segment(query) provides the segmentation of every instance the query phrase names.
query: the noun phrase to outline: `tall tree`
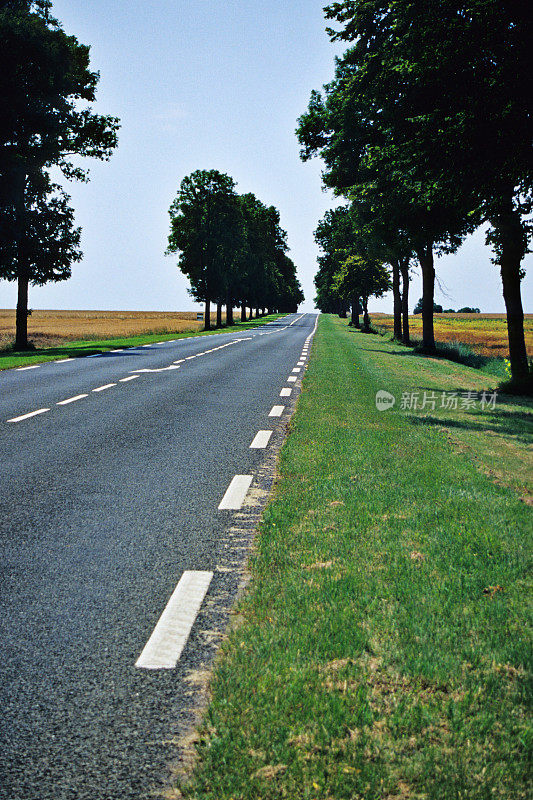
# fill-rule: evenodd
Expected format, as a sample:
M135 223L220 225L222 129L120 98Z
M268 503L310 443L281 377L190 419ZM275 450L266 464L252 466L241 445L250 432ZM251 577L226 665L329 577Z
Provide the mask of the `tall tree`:
M368 313L368 301L371 296L380 297L391 288L390 276L384 264L378 259L354 253L349 255L343 262L340 269L334 276L333 283L336 291L340 296L349 299L352 303L354 298L360 298L363 308L364 315L363 322L363 329L368 332L370 328L370 321Z
M0 119L0 201L2 205L2 250L10 253L10 261L0 263L0 277L18 281L17 324L16 347L27 348L27 300L29 282L40 282L47 269L38 265L38 259L28 260L28 243L36 234L28 229L35 217L36 203L43 216L47 196L53 197L52 208L62 217L63 225L70 217L64 205L59 213L57 191L43 192L44 173L52 167L58 167L67 179L87 180L87 174L71 157L86 156L108 160L117 142L118 119L95 114L90 106L81 107L80 102L93 103L99 75L89 69L89 48L65 33L59 22L50 15L51 3L46 0L27 2L12 0L0 3L0 95L3 107ZM74 247L71 254L80 252Z
M532 237L530 218L533 207L533 89L533 16L522 0L455 0L449 3L430 3L419 0L391 4L382 0L359 0L334 3L326 9L327 16L342 24L339 32L330 31L332 37L354 42L360 51L368 46L367 71L376 75L375 90L388 93L376 96L377 106L394 107L394 132L398 139L417 141L418 163L436 173L449 175L460 195L467 200L466 214L479 211L479 218L491 224L487 242L494 247L494 262L499 266L507 315L511 368L514 379L521 381L529 375L523 328L523 313L520 285L523 274L522 261ZM427 196L427 184L421 186L422 197Z
M171 227L168 243L167 254L179 253L178 267L188 278L191 285L190 292L197 301L205 302L205 330L210 329L210 305L212 301L222 303L234 285L233 270L243 244L242 218L233 178L216 170L198 170L182 179L178 193L169 210Z

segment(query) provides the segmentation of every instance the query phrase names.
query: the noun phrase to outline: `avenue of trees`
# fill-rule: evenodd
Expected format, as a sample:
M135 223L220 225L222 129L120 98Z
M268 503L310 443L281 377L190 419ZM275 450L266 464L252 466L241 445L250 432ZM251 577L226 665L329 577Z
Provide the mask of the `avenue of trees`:
M455 251L468 233L483 223L488 227L487 241L493 248L493 262L499 267L506 310L512 376L515 381L527 380L529 369L524 337L521 295L522 261L531 241L533 200L533 96L530 79L533 72L533 18L522 0L454 0L442 4L419 0L391 3L384 0L345 0L326 6L326 17L338 27L327 30L332 39L350 43L344 55L337 59L335 75L322 94L313 90L307 112L300 118L297 131L303 160L320 155L324 161L323 183L350 204L326 216L316 234L320 245L324 229L349 216L351 241L349 255L375 258L393 267L396 336L400 333L401 305L400 279L407 275L403 295L407 293L409 260L416 257L422 272L423 347L429 352L435 351L433 323L435 271L434 256ZM342 300L336 293L337 253L329 247L323 250L316 282L319 306L323 309Z
M235 183L231 177L216 170L197 170L182 180L176 197L169 210L171 227L166 254L178 254L178 267L191 283L189 291L196 301L205 302L205 329L211 328L210 314L211 302L217 306L217 327L222 322L222 306L226 306L226 324L233 324L233 307L241 306L241 321L246 321L248 308L258 316L266 312L293 312L304 299L296 274L295 265L287 254L288 249L286 233L280 226L279 211L274 207L265 205L252 194L237 195Z
M89 48L65 33L59 22L51 16L49 0L0 0L0 94L2 101L0 120L0 278L18 282L18 296L16 318L16 349L27 349L28 286L70 278L72 262L80 260L80 230L75 227L69 196L51 179L50 171L55 168L68 179L87 181L87 173L71 158L85 156L107 160L116 146L119 123L115 117L96 115L89 104L94 101L99 75L90 69Z

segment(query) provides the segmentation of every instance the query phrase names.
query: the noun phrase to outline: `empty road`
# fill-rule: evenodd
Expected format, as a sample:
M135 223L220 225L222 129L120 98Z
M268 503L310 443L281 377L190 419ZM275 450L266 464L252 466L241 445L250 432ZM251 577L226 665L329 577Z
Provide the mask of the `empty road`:
M191 669L208 664L238 583L230 565L244 558L243 542L231 538L239 505L253 491L273 443L283 435L283 425L298 392L316 322L315 314L294 314L262 327L246 331L183 339L89 357L0 372L0 541L1 545L0 618L1 634L0 797L15 800L122 800L149 797L166 783L177 740L191 719L195 690ZM158 638L161 615L179 582L188 572L199 573L203 589L195 596L200 615L175 667L174 632L184 621L168 622L162 645ZM153 633L155 650L140 658ZM187 613L194 619L194 601Z

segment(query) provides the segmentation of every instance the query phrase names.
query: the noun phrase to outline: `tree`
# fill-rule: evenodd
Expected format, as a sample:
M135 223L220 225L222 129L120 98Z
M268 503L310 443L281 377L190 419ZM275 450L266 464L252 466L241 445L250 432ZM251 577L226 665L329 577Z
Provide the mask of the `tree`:
M198 301L205 302L205 330L210 329L210 304L212 300L220 301L230 290L234 290L235 277L233 273L243 242L244 229L240 206L233 179L217 170L198 170L182 179L178 193L169 210L171 226L168 242L167 254L179 253L178 266L191 282L190 294Z
M422 313L423 309L423 298L419 298L414 308L413 313L416 315ZM443 313L443 306L435 303L433 305L433 313Z
M531 84L533 69L533 18L527 5L519 0L461 0L451 3L428 3L421 0L391 4L381 0L332 3L326 14L344 26L338 33L330 31L332 37L356 42L359 49L369 46L369 58L376 57L368 69L379 77L374 86L390 94L385 106L394 107L396 115L395 135L407 131L407 138L417 142L419 164L430 164L436 172L447 173L466 202L466 213L491 224L487 240L494 248L494 262L500 269L504 299L506 306L511 370L514 381L525 381L529 373L523 326L523 313L520 285L524 273L521 264L531 242L532 230L530 216L533 209L533 173L532 164L533 114Z
M391 288L390 276L384 264L377 259L357 254L353 254L348 256L334 277L334 287L339 296L349 298L361 298L364 314L363 329L368 332L370 328L370 321L368 313L368 299L372 296L380 297Z
M0 199L2 211L1 250L10 257L0 264L0 277L18 281L16 348L27 348L27 308L28 284L42 282L49 266L40 263L39 253L28 246L29 241L36 242L38 228L43 236L60 226L64 244L67 239L65 225L72 223L72 215L57 189L53 188L46 174L51 167L58 167L67 179L87 180L87 172L72 161L72 156L86 156L107 160L117 143L118 119L94 114L90 106L81 108L80 102L93 103L99 75L89 70L89 48L65 33L59 22L50 16L50 2L3 1L0 5L0 94L3 104L0 126ZM71 229L71 246L63 248L57 267L66 276L67 263L59 263L71 255L73 261L78 258L76 232ZM55 245L43 239L43 259L49 259ZM47 223L45 223L47 196L51 203ZM56 214L55 228L49 221ZM37 217L42 222L35 227Z

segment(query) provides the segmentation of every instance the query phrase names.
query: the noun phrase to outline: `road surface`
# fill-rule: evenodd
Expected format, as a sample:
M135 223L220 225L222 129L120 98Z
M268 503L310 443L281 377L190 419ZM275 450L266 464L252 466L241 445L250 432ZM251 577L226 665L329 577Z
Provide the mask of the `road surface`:
M216 606L222 596L228 605L236 592L227 558L244 558L242 543L233 553L229 536L243 493L226 494L235 476L251 476L251 491L273 440L264 431L278 430L298 390L317 316L294 314L263 327L242 332L195 337L0 373L0 452L1 634L0 797L12 800L140 800L165 784L174 743L190 720L195 690L187 676L212 658L214 644L195 624L176 666L150 670L136 665L180 579L189 571L208 576L207 594L199 594L198 607L210 609L214 642L229 609Z

